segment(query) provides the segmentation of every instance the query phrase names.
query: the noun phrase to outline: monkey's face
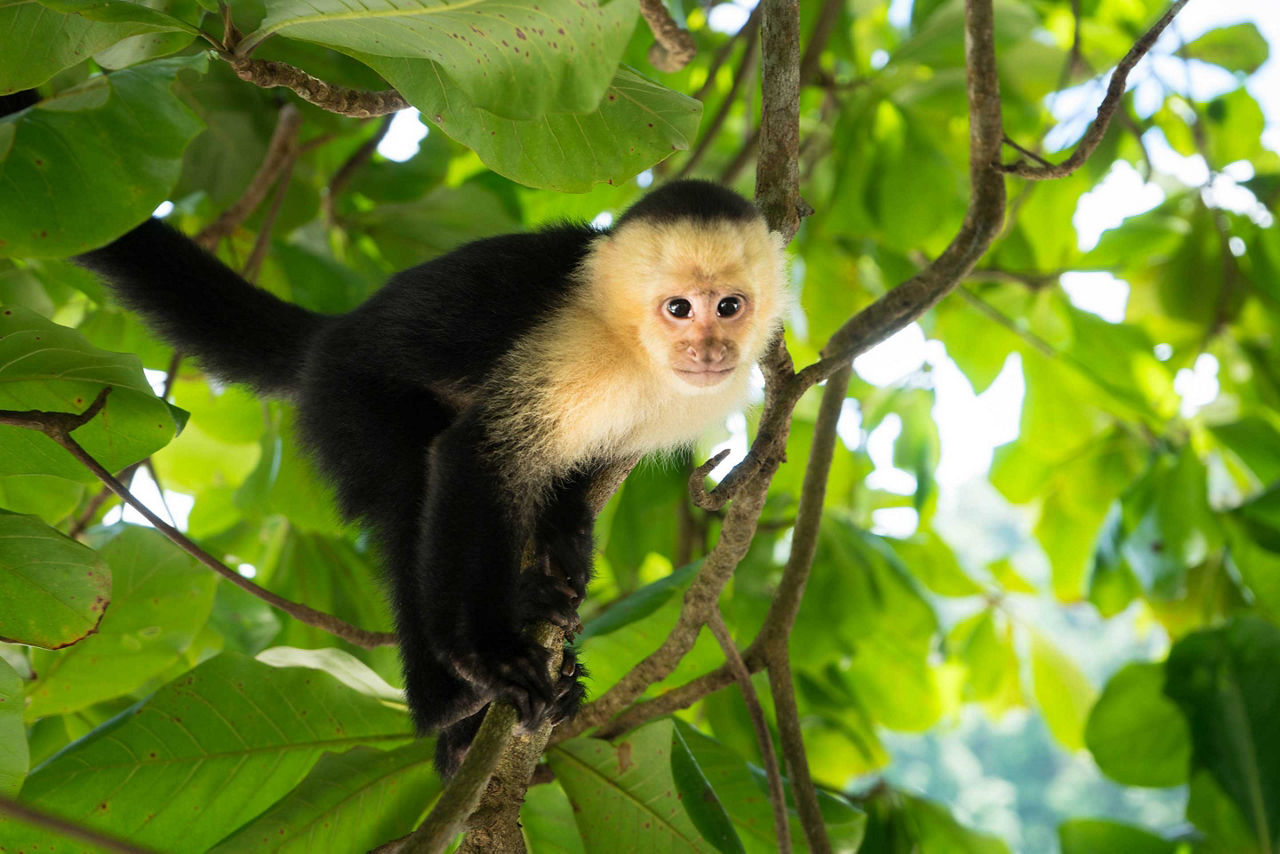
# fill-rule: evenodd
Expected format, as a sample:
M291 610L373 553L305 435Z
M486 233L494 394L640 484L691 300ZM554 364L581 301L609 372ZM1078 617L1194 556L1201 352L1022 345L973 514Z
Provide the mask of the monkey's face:
M712 388L729 380L740 367L741 351L739 344L744 332L753 326L754 302L742 290L713 285L706 288L674 294L662 298L654 308L657 315L657 335L667 342L666 364L676 378L696 389Z
M640 353L667 388L682 394L708 394L727 389L759 359L778 325L786 299L781 242L759 221L654 223L638 221L626 224L600 243L587 265L588 279L593 285L593 309Z

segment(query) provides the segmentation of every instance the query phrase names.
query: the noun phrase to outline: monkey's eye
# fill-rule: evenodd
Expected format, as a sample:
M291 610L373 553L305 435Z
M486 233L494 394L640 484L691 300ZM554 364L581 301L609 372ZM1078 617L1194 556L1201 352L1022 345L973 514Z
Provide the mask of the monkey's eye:
M717 313L719 317L730 317L737 314L741 310L742 302L740 298L736 297L727 297L720 300L717 306Z
M674 317L683 319L689 317L692 312L692 305L689 300L682 298L674 298L667 301L665 307L669 314Z

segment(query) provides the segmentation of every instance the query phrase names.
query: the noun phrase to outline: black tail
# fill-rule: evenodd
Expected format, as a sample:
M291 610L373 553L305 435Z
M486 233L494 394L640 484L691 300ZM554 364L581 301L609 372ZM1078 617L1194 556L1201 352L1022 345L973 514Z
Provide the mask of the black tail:
M207 371L226 381L247 383L267 394L288 395L297 390L307 345L327 317L283 301L246 281L184 235L153 217L107 246L76 256L73 261L103 276L125 305L143 315L149 326L179 350L195 357Z

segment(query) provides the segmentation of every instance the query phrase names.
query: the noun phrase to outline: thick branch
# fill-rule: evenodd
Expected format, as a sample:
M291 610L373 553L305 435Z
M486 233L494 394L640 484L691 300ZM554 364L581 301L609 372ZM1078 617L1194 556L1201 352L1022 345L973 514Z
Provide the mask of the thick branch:
M798 184L800 64L800 44L798 0L761 0L764 9L762 23L762 102L756 180L756 202L772 229L782 234L789 242L799 228L802 209Z
M360 118L367 118L385 115L411 106L397 90L365 91L335 86L312 76L298 68L284 63L257 59L221 52L221 57L231 65L237 76L262 88L287 87L306 101L329 112Z
M1167 26L1186 4L1188 0L1176 0L1158 22L1139 39L1117 65L1111 76L1107 92L1098 109L1096 117L1068 159L1057 165L1033 165L1021 160L999 167L1002 171L1033 180L1041 180L1065 177L1080 168L1101 141L1113 116L1118 108L1125 90L1128 74L1147 53Z
M678 25L672 18L661 0L640 0L640 11L654 36L655 40L648 53L649 62L657 69L664 72L675 72L681 70L696 54L696 45L690 33Z
M357 628L334 616L288 600L262 588L242 576L202 549L182 533L167 523L140 501L113 475L79 445L70 433L93 418L105 404L111 387L104 387L92 404L82 413L0 410L0 423L38 430L64 448L91 471L124 502L139 512L153 526L190 555L240 588L284 611L305 624L312 625L362 648L393 645L397 642L394 633L374 632Z

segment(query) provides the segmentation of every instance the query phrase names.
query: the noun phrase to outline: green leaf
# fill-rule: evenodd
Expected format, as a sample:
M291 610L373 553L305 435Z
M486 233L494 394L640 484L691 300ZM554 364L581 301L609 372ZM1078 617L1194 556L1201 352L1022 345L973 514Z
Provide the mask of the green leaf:
M1280 842L1280 729L1274 725L1280 710L1280 683L1274 677L1280 665L1280 628L1254 617L1237 617L1218 629L1194 633L1181 639L1172 649L1166 667L1166 693L1180 706L1190 725L1194 767L1208 770L1245 817L1259 848L1274 851Z
M1084 746L1084 730L1087 716L1096 696L1096 691L1073 661L1037 632L1031 632L1031 662L1034 694L1050 732L1061 745L1069 750L1078 750Z
M166 29L183 31L195 36L201 32L197 27L161 10L130 0L36 0L43 6L67 14L75 14L91 20L116 23L125 22L148 25L150 31Z
M85 485L59 477L34 474L0 476L0 506L15 513L37 516L47 523L54 524L66 518L77 506L85 491Z
M1163 694L1164 670L1161 664L1136 662L1128 664L1111 677L1089 715L1085 730L1085 743L1102 771L1117 782L1133 786L1174 786L1188 782L1191 753L1191 740L1185 719L1175 704Z
M562 788L558 784L531 786L527 791L520 813L519 821L523 829L528 851L551 854L586 854L575 822L572 805Z
M1256 603L1263 612L1275 618L1280 616L1280 553L1275 548L1280 545L1280 533L1261 526L1251 524L1241 518L1239 510L1222 518L1229 548L1228 555L1230 563L1253 596ZM1268 540L1270 547L1262 545L1259 541L1258 536Z
M18 673L4 660L0 658L0 796L7 797L15 796L21 788L28 769L29 756L27 739L22 710L23 692L22 681Z
M1127 854L1177 854L1180 845L1143 829L1108 820L1079 818L1064 822L1058 827L1062 854L1096 854L1100 852L1123 852Z
M177 839L185 850L203 850L266 809L301 782L323 753L368 744L395 746L410 740L408 718L316 671L296 668L279 669L225 652L203 664L61 752L30 775L23 790L23 800L39 809L151 848L170 848ZM16 842L13 826L0 816L0 844Z
M70 713L89 705L134 691L178 661L208 617L213 603L217 577L153 529L128 526L98 551L111 568L111 604L96 633L68 649L33 655L32 664L38 678L28 687L26 717L30 721L49 715Z
M1188 55L1248 75L1254 73L1267 60L1269 53L1267 42L1254 23L1242 23L1211 30L1184 47Z
M166 197L179 177L183 150L201 128L201 123L171 91L182 69L204 70L208 59L201 55L159 60L95 78L0 122L0 256L62 256L81 252L106 243L149 215Z
M738 837L745 849L753 854L776 854L777 842L765 771L749 764L732 750L678 720L676 726L736 829ZM818 790L818 804L833 850L851 852L859 850L866 824L866 815L847 801L824 790ZM789 814L788 824L794 849L804 851L805 839L788 780L783 779Z
M366 851L413 831L421 814L440 792L441 784L431 765L434 741L418 739L403 747L385 752L361 746L340 754L325 754L301 783L262 814L211 849L218 854L273 852Z
M0 513L0 593L0 640L53 649L71 645L97 629L110 599L112 582L109 569L92 550L68 538L34 518Z
M469 2L438 3L425 0L367 0L355 7L340 0L266 0L267 14L259 29L246 36L239 48L244 53L273 34L325 45L361 58L365 56L426 60L436 63L472 104L509 118L529 119L550 111L587 113L597 106L635 23L637 7L629 0L614 0L606 5L568 0L473 0Z
M687 814L704 838L719 851L728 854L739 852L745 854L745 850L724 808L685 741L678 726L672 729L671 760L671 772Z
M1256 415L1250 415L1228 424L1210 425L1209 430L1218 441L1232 452L1251 470L1261 483L1270 483L1280 480L1280 432L1268 420Z
M926 799L913 796L903 791L885 787L866 803L869 818L866 839L860 851L897 854L1009 854L1008 846L1000 839L965 827L942 805Z
M75 440L108 470L117 471L162 447L173 435L176 427L169 407L154 395L136 356L102 351L90 345L77 331L60 326L17 306L0 307L0 408L14 410L40 410L74 413L85 411L104 385L112 388L103 411L73 433ZM0 472L7 474L48 474L78 480L92 480L93 475L53 440L34 430L4 424L0 429Z
M195 31L188 23L166 17L143 20L148 14L159 16L163 15L139 4L121 2L113 5L133 7L142 10L136 17L111 20L64 13L73 9L55 9L53 3L39 3L28 0L0 0L0 32L5 34L5 49L0 52L0 95L41 85L60 71L82 63L90 56L134 35L162 30L184 29ZM69 0L69 6L84 5L76 2Z
M586 192L599 182L620 183L678 150L687 150L697 131L702 108L699 102L647 79L629 67L619 67L597 108L585 113L550 112L528 119L508 119L473 104L453 89L434 63L364 55L362 59L396 87L434 125L459 142L471 148L490 169L527 186L569 192Z
M714 851L715 847L703 839L682 804L673 776L671 757L673 725L670 719L654 722L612 742L589 738L574 738L549 751L547 758L558 780L570 798L583 842L588 851L614 851L620 839L637 850L668 851Z

